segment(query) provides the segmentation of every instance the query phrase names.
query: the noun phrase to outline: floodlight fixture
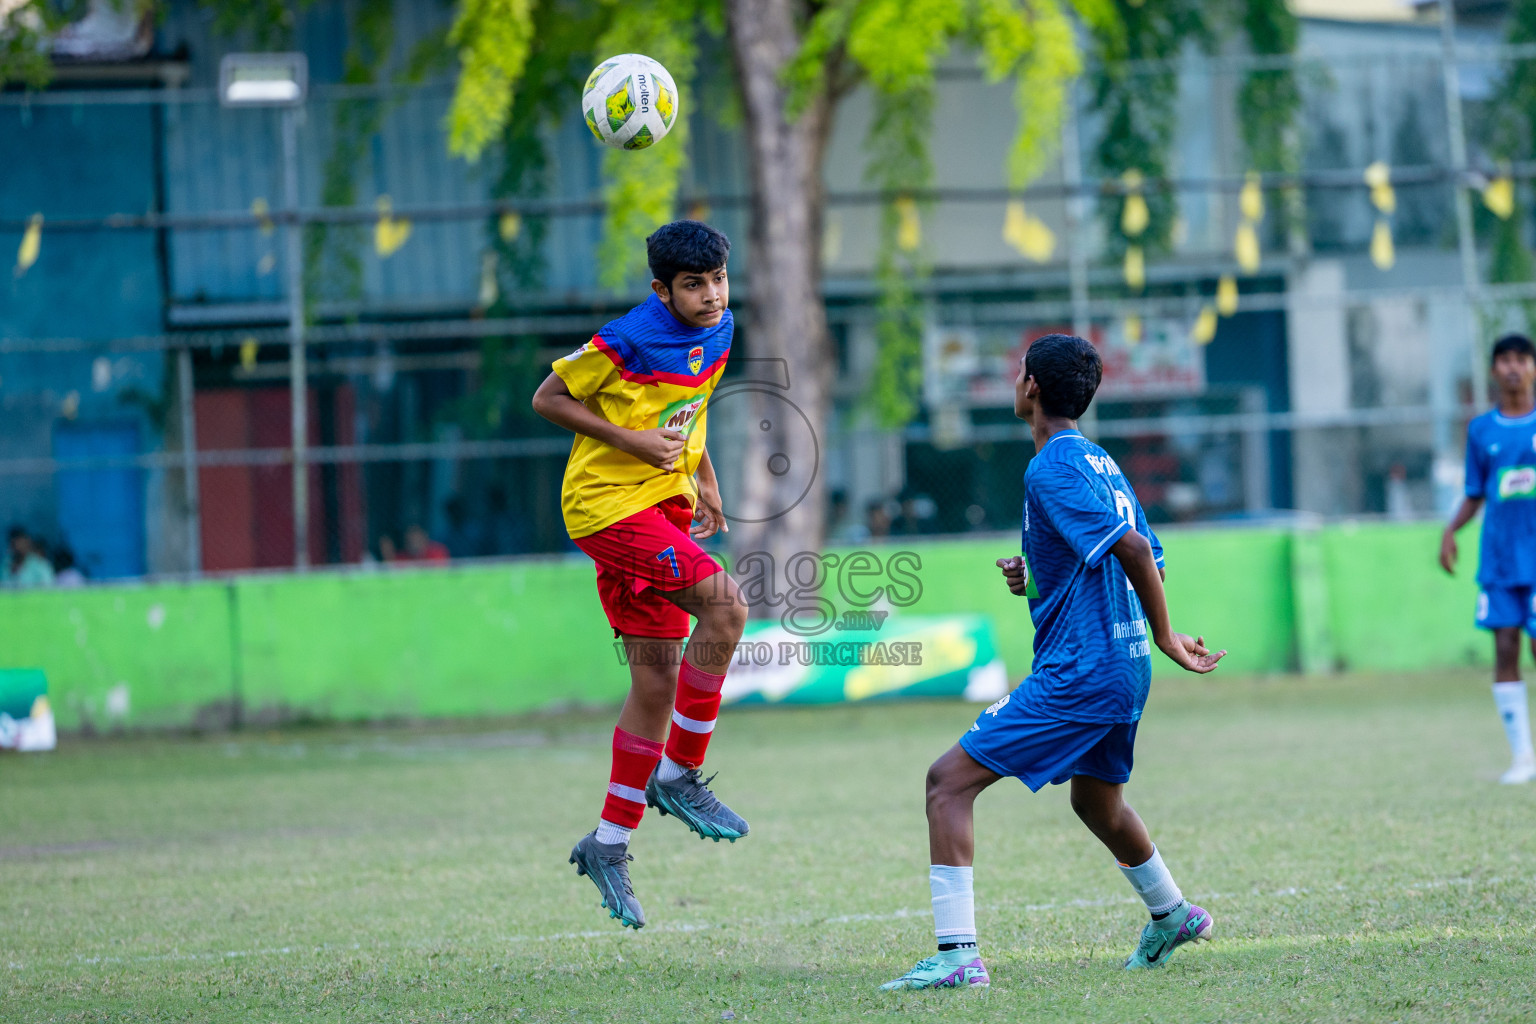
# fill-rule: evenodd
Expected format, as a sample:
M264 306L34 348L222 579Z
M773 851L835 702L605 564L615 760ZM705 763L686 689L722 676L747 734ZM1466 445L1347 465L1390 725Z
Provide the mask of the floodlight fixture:
M221 105L232 107L288 107L300 105L307 95L308 76L307 57L304 53L287 52L283 53L233 53L225 55L220 62L219 91Z

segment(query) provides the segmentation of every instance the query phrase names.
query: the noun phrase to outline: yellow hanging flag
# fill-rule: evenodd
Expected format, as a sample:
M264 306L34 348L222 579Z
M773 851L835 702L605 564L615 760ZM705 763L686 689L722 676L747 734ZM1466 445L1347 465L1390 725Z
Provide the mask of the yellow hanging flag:
M1240 268L1246 273L1253 273L1258 270L1261 260L1260 247L1257 232L1253 223L1245 220L1238 227L1234 241L1234 253Z
M1056 242L1054 234L1048 226L1038 218L1028 214L1022 201L1014 199L1007 203L1002 234L1003 240L1025 257L1035 262L1042 263L1049 261L1054 254Z
M1509 219L1514 210L1514 192L1512 180L1505 175L1491 180L1482 190L1482 198L1485 206L1503 221Z
M1395 254L1393 241L1388 221L1384 218L1377 218L1370 245L1370 254L1372 262L1378 269L1383 271L1391 269L1395 262Z
M1363 179L1370 189L1370 199L1379 212L1390 215L1395 211L1395 193L1391 184L1391 169L1385 162L1375 161L1364 170Z
M821 258L823 265L829 265L836 262L841 257L843 237L841 217L834 213L828 213L823 220L821 247Z
M1123 328L1124 338L1127 344L1133 346L1140 343L1143 339L1143 323L1139 316L1132 314L1125 317Z
M1243 217L1256 223L1264 218L1264 202L1261 184L1261 176L1255 171L1249 171L1239 194L1239 207Z
M1239 293L1236 279L1231 275L1224 275L1219 278L1215 299L1216 308L1221 316L1230 317L1237 311L1239 303Z
M899 219L896 238L898 248L907 252L915 251L921 245L921 222L916 202L910 197L903 196L895 200L894 207Z
M1143 178L1139 170L1131 169L1121 174L1121 184L1126 191L1121 218L1121 230L1128 238L1135 239L1145 231L1149 221L1149 211L1145 199L1141 194Z
M392 217L390 196L380 195L376 202L376 208L381 212L375 228L375 248L379 258L389 258L405 244L411 234L412 224L408 219Z
M261 235L265 237L272 235L275 229L274 223L270 215L270 207L265 197L258 197L251 203L250 212L258 221L258 228Z
M1210 343L1216 335L1218 323L1217 310L1208 304L1202 308L1190 330L1190 340L1197 345L1205 345Z
M503 242L509 244L517 238L521 229L521 215L515 211L506 211L501 214L498 220L498 233Z
M1138 245L1127 246L1124 258L1123 269L1124 279L1128 287L1133 291L1140 292L1145 286L1145 262L1143 249Z
M35 213L29 219L18 249L14 271L14 276L19 279L36 261L40 252L41 230L44 216L40 213Z
M1134 238L1138 237L1146 230L1150 218L1148 206L1144 197L1137 192L1126 196L1122 212L1121 224L1122 230L1128 237Z

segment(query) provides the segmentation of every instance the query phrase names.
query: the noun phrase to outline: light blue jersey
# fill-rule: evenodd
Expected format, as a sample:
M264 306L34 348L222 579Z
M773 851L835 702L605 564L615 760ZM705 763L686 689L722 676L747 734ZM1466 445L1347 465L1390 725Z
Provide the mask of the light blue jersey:
M1033 671L1014 694L1047 715L1071 722L1118 723L1138 721L1149 692L1151 646L1143 609L1118 560L1106 557L1111 547L1132 528L1151 541L1158 566L1163 566L1163 552L1126 477L1108 454L1076 430L1055 433L1030 462L1026 470L1023 545L1031 581L1029 609L1035 627Z
M1536 412L1517 419L1508 419L1495 410L1474 418L1468 426L1465 490L1467 497L1485 499L1485 503L1477 581L1484 587L1536 586Z

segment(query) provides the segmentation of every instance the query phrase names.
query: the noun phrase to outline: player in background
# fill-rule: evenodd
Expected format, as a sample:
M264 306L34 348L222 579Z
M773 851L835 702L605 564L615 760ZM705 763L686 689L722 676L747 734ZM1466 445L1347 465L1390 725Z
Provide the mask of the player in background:
M1001 777L1016 777L1032 790L1071 781L1070 805L1090 831L1106 846L1152 916L1125 968L1160 967L1180 944L1210 937L1212 918L1184 898L1138 815L1123 799L1122 788L1130 776L1136 727L1150 688L1150 641L1177 664L1193 673L1211 672L1226 652L1209 653L1201 638L1172 632L1163 588L1162 551L1128 482L1108 454L1076 429L1102 378L1102 361L1091 343L1075 336L1049 335L1032 342L1022 362L1015 386L1015 415L1029 423L1037 452L1026 469L1022 555L997 560L1012 594L1027 596L1035 632L1033 670L1016 689L983 712L965 735L928 769L926 802L930 850L930 884L938 950L882 989L985 987L991 982L979 954L972 881L974 800Z
M1526 783L1536 777L1536 756L1532 746L1526 687L1519 670L1521 628L1532 638L1533 660L1536 656L1536 391L1536 348L1527 337L1511 335L1498 339L1492 350L1491 373L1498 390L1498 408L1472 419L1468 427L1464 498L1442 535L1439 560L1446 573L1454 573L1458 552L1455 534L1486 505L1480 547L1476 625L1494 633L1495 659L1493 694L1512 752L1512 764L1499 780L1506 784Z
M716 478L705 446L707 401L724 371L733 335L726 265L731 243L721 232L693 220L663 225L646 241L653 293L645 302L601 328L589 342L557 362L532 399L536 412L576 434L563 481L561 510L572 540L596 561L599 597L615 636L622 638L632 684L614 731L610 780L598 827L575 844L570 860L597 885L609 915L638 930L646 921L628 874L628 842L648 805L677 817L703 838L736 840L748 834L748 824L713 795L699 771L717 718L725 673L746 621L747 607L733 579L696 543L727 527ZM690 614L698 619L684 654Z

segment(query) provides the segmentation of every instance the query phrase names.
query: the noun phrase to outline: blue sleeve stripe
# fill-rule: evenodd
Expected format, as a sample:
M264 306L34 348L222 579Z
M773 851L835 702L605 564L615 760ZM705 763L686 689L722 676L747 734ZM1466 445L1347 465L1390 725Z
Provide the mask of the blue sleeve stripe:
M1085 561L1090 567L1096 565L1101 559L1103 552L1132 528L1128 523L1121 522L1085 556Z

